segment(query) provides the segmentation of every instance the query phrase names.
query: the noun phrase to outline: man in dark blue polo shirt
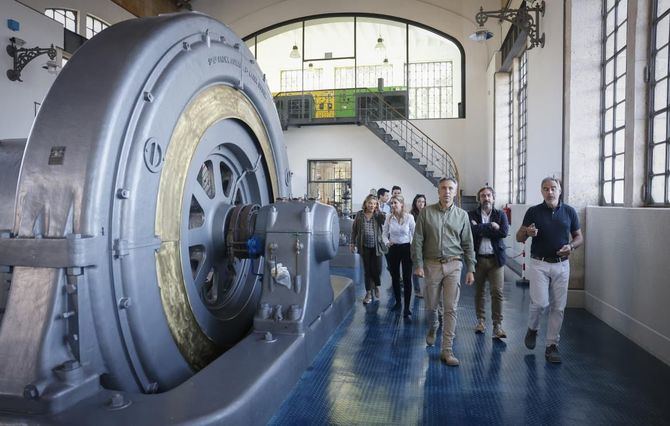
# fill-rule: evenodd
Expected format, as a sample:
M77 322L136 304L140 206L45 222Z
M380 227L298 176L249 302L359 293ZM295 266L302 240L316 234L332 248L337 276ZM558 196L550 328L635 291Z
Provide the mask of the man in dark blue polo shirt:
M560 363L561 359L558 347L561 329L567 298L570 267L568 259L573 250L584 243L576 210L561 201L561 186L558 178L548 177L542 180L541 189L544 202L528 209L516 236L517 242L524 242L532 236L531 255L528 274L530 285L529 327L525 339L525 344L530 350L535 348L537 332L541 315L546 307L549 306L545 356L548 362Z

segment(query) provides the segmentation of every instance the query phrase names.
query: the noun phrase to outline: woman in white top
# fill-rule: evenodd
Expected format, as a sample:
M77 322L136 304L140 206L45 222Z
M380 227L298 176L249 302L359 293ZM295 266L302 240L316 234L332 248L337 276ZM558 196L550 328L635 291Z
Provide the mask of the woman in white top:
M386 220L384 224L382 238L389 248L388 257L389 268L392 279L392 284L395 300L395 304L391 310L399 310L401 306L400 275L400 268L402 265L402 272L404 292L404 309L403 313L404 317L408 317L412 314L410 310L410 305L412 293L412 265L410 249L415 226L415 221L413 216L405 211L404 199L401 194L392 197L390 201L391 209L391 214L387 216Z

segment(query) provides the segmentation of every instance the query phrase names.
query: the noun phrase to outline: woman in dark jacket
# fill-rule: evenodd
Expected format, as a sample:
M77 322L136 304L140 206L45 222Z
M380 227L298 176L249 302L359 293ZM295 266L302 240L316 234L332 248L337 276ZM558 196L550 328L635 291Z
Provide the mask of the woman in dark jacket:
M366 293L363 303L368 305L373 299L373 290L374 296L379 301L380 295L381 256L387 252L387 248L382 239L382 227L385 220L385 216L379 209L377 197L373 195L368 195L364 200L362 209L356 214L352 228L351 243L350 248L352 252L358 252L361 256L363 264Z
M412 204L411 213L416 221L420 212L426 205L426 199L425 195L421 194L417 194L414 198ZM413 273L412 278L416 298L423 298L422 289L422 278Z

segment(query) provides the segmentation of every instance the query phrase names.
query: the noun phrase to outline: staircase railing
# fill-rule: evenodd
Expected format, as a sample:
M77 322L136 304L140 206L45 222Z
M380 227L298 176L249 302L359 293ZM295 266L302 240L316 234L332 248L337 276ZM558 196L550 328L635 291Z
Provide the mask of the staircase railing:
M371 127L375 125L401 146L405 148L405 152L422 164L437 177L455 177L458 181L459 177L457 166L451 155L415 125L399 110L386 101L380 92L365 88L341 89L330 91L318 91L318 96L311 96L311 92L282 92L275 94L274 98L283 128L287 128L289 124L324 124L330 122L355 122ZM343 97L350 97L345 103ZM406 156L406 161L412 161Z
M453 177L459 180L459 173L455 162L452 156L409 120L399 111L387 102L377 93L367 90L366 96L361 98L357 107L357 115L360 123L374 123L392 138L405 148L407 153L411 153L413 158L426 164L427 168L432 170L441 177Z

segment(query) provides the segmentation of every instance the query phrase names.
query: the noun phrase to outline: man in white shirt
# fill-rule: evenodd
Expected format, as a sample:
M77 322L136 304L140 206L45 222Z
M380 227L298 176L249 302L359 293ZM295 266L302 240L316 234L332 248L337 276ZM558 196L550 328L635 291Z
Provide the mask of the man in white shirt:
M493 328L493 338L501 339L506 337L506 333L502 328L502 315L505 255L505 246L503 239L507 236L509 227L507 216L500 210L494 209L495 193L494 189L489 186L485 186L478 191L479 208L468 212L472 230L477 263L475 274L475 306L478 322L475 328L475 333L482 335L485 331L485 295L486 281L490 283L491 304Z

